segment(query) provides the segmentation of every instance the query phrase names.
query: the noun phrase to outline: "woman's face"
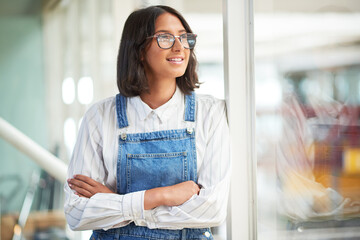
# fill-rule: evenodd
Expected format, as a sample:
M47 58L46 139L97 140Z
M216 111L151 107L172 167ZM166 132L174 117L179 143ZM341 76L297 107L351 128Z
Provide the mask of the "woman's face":
M161 49L157 43L156 38L153 39L149 46L146 50L144 58L144 67L146 75L150 85L152 81L171 79L182 76L185 72L189 61L190 50L183 47L179 39L177 37L172 48L168 49ZM157 18L155 24L155 34L162 33L170 33L176 36L186 33L186 31L180 20L175 16L169 13L164 13Z

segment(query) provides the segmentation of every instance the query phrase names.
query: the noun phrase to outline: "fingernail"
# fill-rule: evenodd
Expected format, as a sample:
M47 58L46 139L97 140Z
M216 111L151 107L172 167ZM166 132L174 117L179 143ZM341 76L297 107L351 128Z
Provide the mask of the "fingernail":
M69 183L69 185L68 183L69 187L72 187L72 184Z

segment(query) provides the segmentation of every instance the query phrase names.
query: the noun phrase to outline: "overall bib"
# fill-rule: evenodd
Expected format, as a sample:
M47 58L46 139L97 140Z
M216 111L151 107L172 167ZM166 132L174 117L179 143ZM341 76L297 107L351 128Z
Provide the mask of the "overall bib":
M144 133L127 134L124 130L119 137L119 145L117 165L117 194L123 194L150 189L158 187L169 186L186 181L191 180L197 183L197 167L194 126L195 118L195 93L189 95L185 95L185 115L184 119L187 123L189 127L182 129L168 130ZM95 230L92 235L91 239L112 240L118 239L127 240L146 240L171 239L175 240L192 239L213 239L212 235L209 228L199 229L186 228L181 230L151 229L131 223L127 226L106 231L102 230ZM120 129L126 128L128 125L126 110L126 98L119 94L116 97L116 109L118 125Z

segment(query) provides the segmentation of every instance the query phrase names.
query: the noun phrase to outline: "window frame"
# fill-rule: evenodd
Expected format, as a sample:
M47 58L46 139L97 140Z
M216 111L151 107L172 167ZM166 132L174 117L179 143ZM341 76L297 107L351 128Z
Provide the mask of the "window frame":
M227 105L231 144L232 173L228 212L227 227L227 240L238 239L257 239L256 180L256 163L255 140L255 102L254 79L254 58L253 23L253 0L223 0L224 48L224 67L225 97Z

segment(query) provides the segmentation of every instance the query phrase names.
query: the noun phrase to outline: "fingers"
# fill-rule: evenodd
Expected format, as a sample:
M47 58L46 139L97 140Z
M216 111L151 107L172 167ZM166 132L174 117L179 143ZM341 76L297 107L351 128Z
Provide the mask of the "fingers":
M95 194L93 186L91 185L87 182L82 181L77 178L73 178L67 180L69 187L77 193L81 195L89 198Z
M193 193L193 194L197 194L199 193L200 189L199 185L197 184L193 181L188 181L187 183L189 184L191 189Z
M200 190L200 188L198 184L197 184L193 181L188 181L170 186L165 188L164 201L164 205L171 206L177 206L182 204L188 200L193 196L198 194Z
M89 198L93 195L90 191L83 187L83 184L79 181L77 181L73 179L69 179L68 182L69 187L76 192L75 193L75 194L81 197L85 197Z
M90 192L92 192L92 187L93 189L92 185L91 185L86 182L81 181L74 178L73 179L69 179L68 182L69 183L73 185L74 186L85 189Z
M74 187L72 188L76 193L78 196L83 197L89 198L93 196L95 194L93 194L87 190L76 186L72 186Z
M97 182L91 178L87 176L79 174L75 175L74 174L74 179L84 182L92 186L96 186L98 182Z
M90 198L88 197L87 197L78 193L79 192L74 192L77 196L86 198Z
M104 185L94 180L87 176L78 174L79 175L74 175L74 177L70 179L67 180L70 188L75 191L78 196L82 196L90 198L91 197L97 193L115 193L112 191Z

